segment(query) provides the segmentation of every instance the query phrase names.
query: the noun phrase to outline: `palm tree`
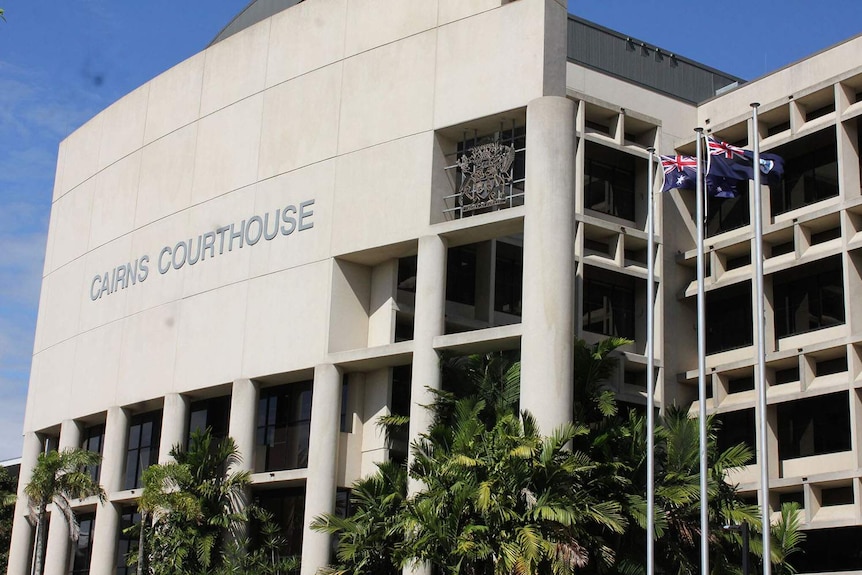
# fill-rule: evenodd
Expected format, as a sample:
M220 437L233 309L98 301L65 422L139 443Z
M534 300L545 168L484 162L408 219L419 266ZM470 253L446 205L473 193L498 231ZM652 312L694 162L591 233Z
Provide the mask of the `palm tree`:
M100 464L101 456L97 453L81 449L69 449L61 451L50 451L40 454L33 470L30 482L25 486L24 491L29 500L30 517L37 530L34 575L42 575L44 570L45 548L47 537L47 505L54 503L56 511L63 514L69 529L69 535L72 540L77 540L79 533L79 527L72 504L72 500L95 496L104 503L105 493L102 487L92 479L86 468Z
M9 473L5 467L0 467L0 573L5 573L8 565L8 553L11 542L11 530L13 521L14 507L16 499L15 491L16 493L17 478L13 478Z
M352 515L345 518L330 514L315 519L312 528L338 537L336 565L323 572L329 575L397 575L402 572L393 552L400 547L404 538L400 515L407 491L407 473L405 467L393 462L379 463L377 473L361 480L354 485L351 494Z
M139 503L142 519L137 560L139 575L149 566L147 572L157 575L205 572L214 568L219 562L229 530L248 520L248 514L244 504L244 493L250 482L250 473L246 471L225 473L230 466L239 462L240 456L236 445L232 438L216 440L209 429L192 433L187 451L175 445L170 453L174 461L166 464L149 466L143 476L144 489ZM146 534L150 540L147 547Z
M526 412L519 417L510 413L501 414L489 427L479 418L486 406L481 399L466 398L456 402L455 416L452 420L436 426L414 446L414 463L410 470L410 476L427 486L405 505L404 518L407 537L401 560L429 561L440 566L445 573L461 573L473 575L500 575L512 573L540 573L571 574L594 560L605 562L612 556L604 536L622 533L626 525L616 502L602 500L587 481L594 464L587 455L567 448L573 439L588 432L584 426L563 425L549 437L542 437L532 417Z

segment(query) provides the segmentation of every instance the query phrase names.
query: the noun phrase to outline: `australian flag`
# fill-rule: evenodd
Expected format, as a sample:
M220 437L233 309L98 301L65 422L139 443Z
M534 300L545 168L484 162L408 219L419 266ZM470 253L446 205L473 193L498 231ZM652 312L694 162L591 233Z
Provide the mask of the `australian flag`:
M660 192L664 192L674 189L684 189L695 190L697 179L697 158L690 156L662 156L660 158L664 174L664 183ZM724 177L707 175L705 181L707 193L712 196L722 198L730 198L738 196L736 181Z
M673 189L688 189L692 190L696 189L697 167L697 162L696 158L689 156L669 156L661 155L660 159L664 174L664 183L661 190L663 192Z
M708 141L708 166L707 173L708 177L724 178L730 181L749 180L754 178L754 163L753 152L720 141L710 137ZM775 154L760 153L760 170L766 182L770 185L778 184L784 172L783 159Z

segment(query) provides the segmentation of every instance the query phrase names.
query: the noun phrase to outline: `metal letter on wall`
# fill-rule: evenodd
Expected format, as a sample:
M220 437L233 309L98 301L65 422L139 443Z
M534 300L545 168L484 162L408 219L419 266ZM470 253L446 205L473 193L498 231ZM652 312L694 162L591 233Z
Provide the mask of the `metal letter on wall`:
M494 142L474 147L469 152L458 159L457 164L462 173L463 178L459 191L459 202L464 212L493 206L505 203L507 199L507 188L512 182L511 168L515 159L515 148Z

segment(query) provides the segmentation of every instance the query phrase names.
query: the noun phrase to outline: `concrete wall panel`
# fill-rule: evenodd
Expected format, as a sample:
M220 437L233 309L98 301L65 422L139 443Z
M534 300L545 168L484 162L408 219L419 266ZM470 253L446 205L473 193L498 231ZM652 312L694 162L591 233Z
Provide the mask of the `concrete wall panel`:
M254 182L257 177L263 96L258 94L204 118L199 122L192 196L192 203L200 203Z
M415 237L423 227L429 225L428 207L430 199L432 149L434 137L432 131L369 148L339 157L336 172L335 197L332 232L334 253L347 253L370 247L392 243ZM360 190L373 190L373 193L361 193Z
M266 84L267 88L337 61L343 58L344 52L347 0L316 0L297 5L272 17L266 76Z
M148 107L145 129L144 142L149 143L197 120L199 116L204 67L206 55L202 52L184 61L152 80L150 84Z
M149 90L149 84L145 84L124 97L102 112L102 122L101 139L99 149L98 169L102 170L141 147L143 143Z
M544 0L520 0L499 9L480 14L472 18L457 21L438 29L438 42L434 107L434 127L444 127L491 114L525 106L528 101L543 95L544 81Z
M340 89L342 78L342 64L338 63L307 74L269 89L264 95L262 129L260 140L260 153L258 178L262 179L293 170L334 156L337 148ZM308 106L309 102L314 102L314 106Z
M349 96L342 99L341 105L338 150L340 155L397 138L431 129L434 98L434 76L436 32L430 31L358 55L345 61L342 91Z
M134 226L138 228L186 208L190 204L193 181L197 140L198 124L194 123L174 131L145 147L142 152L140 176Z
M210 47L206 50L201 97L200 116L205 116L259 92L264 88L268 50L269 46L270 20L267 19Z
M126 406L155 397L160 397L172 391L177 347L177 327L180 305L175 302L141 312L124 320L122 328L122 342L119 359L116 401L118 405Z
M260 277L248 282L248 305L246 311L243 368L243 376L252 378L267 374L280 373L312 367L324 358L327 329L328 303L331 269L331 264L327 261L308 265Z
M248 286L244 281L184 299L180 305L176 362L174 370L175 390L180 393L210 386L217 382L227 383L238 377L241 371Z
M124 157L97 174L94 179L95 183L92 212L90 221L89 250L95 249L129 232L134 226L142 153L138 151Z
M345 40L345 55L349 57L433 28L436 24L438 7L438 0L425 0L421 2L405 2L401 0L347 0L347 26Z

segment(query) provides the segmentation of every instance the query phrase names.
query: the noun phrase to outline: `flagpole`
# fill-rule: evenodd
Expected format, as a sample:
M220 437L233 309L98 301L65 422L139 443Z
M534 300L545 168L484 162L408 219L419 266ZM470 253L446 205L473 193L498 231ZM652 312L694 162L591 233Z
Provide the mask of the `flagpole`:
M647 466L647 483L646 487L647 505L647 525L646 529L647 541L646 559L647 563L646 575L654 575L654 542L655 504L654 487L655 465L654 451L655 407L655 392L654 343L655 339L654 322L655 249L654 244L654 157L655 149L650 146L649 151L648 180L648 208L647 223L648 247L647 266L648 270L647 287Z
M765 352L765 329L764 284L762 243L762 200L759 139L758 111L759 103L752 103L753 133L753 170L754 192L754 245L756 308L755 316L757 339L757 371L759 440L760 494L762 517L763 575L771 575L771 542L769 492L768 445L767 400Z
M701 575L709 575L709 561L708 488L707 478L708 468L708 445L706 419L706 338L704 277L705 273L704 258L704 187L701 156L703 132L703 128L696 128L697 158L696 208L697 226L697 327L699 420L700 481L701 555Z

